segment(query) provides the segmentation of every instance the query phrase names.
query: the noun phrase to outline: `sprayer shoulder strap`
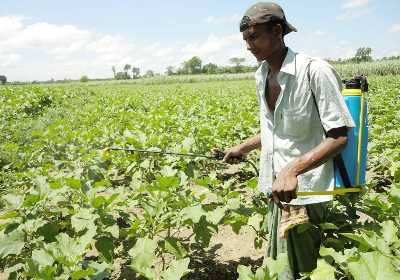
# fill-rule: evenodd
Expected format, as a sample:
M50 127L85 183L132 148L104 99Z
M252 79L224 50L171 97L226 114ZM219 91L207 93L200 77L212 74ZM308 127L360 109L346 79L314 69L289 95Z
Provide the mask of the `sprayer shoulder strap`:
M351 187L351 183L349 178L348 173L346 168L341 154L336 155L333 160L335 165L339 171L341 177L343 181L343 183L346 188L350 188ZM307 74L309 89L310 89L313 100L314 103L317 110L317 113L324 131L325 136L327 136L327 132L323 126L321 116L319 110L318 103L317 103L315 95L311 85L311 80L310 67L311 63L313 60L311 59L308 64L307 67Z

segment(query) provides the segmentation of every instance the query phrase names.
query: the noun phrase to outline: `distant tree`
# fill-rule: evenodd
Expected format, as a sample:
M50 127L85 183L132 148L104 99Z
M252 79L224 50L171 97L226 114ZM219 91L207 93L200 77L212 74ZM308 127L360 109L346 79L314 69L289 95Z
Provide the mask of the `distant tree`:
M88 76L84 75L80 78L80 82L88 82L89 80Z
M120 71L122 72L117 72L115 78L115 79L119 80L123 80L130 79L130 76L126 73L128 72L124 72Z
M177 68L175 72L175 74L179 75L188 74L189 74L189 70L185 68L184 63L182 63L182 67Z
M380 60L384 60L382 61L387 60L395 60L400 59L400 55L398 56L393 56L385 57L387 56L380 58Z
M230 63L235 65L234 66L235 72L240 72L241 70L242 65L241 67L241 65L244 61L245 63L245 58L233 57L234 58L230 58Z
M128 80L130 77L128 73L128 71L133 67L129 64L126 64L123 69L124 69L125 74L126 73L125 77L126 76Z
M173 66L169 66L165 69L167 70L166 73L168 75L172 75L176 74L175 69Z
M145 77L153 77L154 76L154 72L152 70L148 70L147 72L146 70Z
M2 75L0 75L0 80L1 84L5 84L7 81L7 80L6 76Z
M139 78L140 74L140 68L136 67L132 67L132 78L134 79Z
M115 78L116 76L116 70L115 66L112 66L113 77Z
M185 73L190 74L196 74L201 73L202 67L202 62L200 58L196 56L193 57L187 61L186 60L183 64L183 69Z
M361 62L372 61L371 52L372 54L372 49L369 47L362 47L358 48L354 57L353 56L353 60L357 62Z
M126 64L124 67L124 71L127 72L131 69L132 66L130 64Z
M210 74L214 74L218 72L218 65L212 63L208 63L203 66L202 71L204 73Z

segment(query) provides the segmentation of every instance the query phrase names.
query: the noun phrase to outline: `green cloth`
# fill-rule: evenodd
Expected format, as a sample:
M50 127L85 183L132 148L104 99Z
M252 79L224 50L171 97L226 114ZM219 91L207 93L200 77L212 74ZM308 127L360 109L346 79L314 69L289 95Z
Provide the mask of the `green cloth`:
M287 253L289 262L288 265L278 278L280 280L290 280L298 278L300 272L310 272L316 268L321 242L322 233L318 228L311 226L299 233L297 226L289 230L288 237L287 239L280 239L279 234L279 227L282 211L275 203L271 202L268 205L268 224L269 240L267 250L267 256L276 259L280 253ZM325 202L305 205L306 207L310 222L315 225L326 222L333 201L328 202Z

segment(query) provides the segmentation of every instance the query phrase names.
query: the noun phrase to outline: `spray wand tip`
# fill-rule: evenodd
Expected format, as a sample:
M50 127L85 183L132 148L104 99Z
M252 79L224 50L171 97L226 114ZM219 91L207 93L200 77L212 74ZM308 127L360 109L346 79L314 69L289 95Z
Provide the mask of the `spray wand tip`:
M225 155L224 152L217 148L213 148L211 151L213 157L215 157L215 159L221 160L223 159Z

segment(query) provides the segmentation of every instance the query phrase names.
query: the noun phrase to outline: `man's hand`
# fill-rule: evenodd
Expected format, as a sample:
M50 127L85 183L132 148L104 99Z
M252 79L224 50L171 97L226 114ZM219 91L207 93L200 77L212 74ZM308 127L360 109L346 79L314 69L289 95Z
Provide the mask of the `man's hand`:
M292 164L289 164L279 172L276 179L273 184L272 188L272 192L273 200L278 206L282 208L281 202L285 202L289 203L293 199L297 198L296 191L298 183L297 174L294 169Z
M223 152L224 156L222 161L229 163L236 163L240 161L242 159L250 152L255 149L257 149L261 148L261 138L260 134L258 134L254 136L250 138L249 138L242 143L240 144L227 149ZM213 154L218 154L222 153L218 148L215 148L211 150Z
M223 161L229 163L236 163L240 161L246 154L243 150L240 144L236 146L232 147L225 150L223 153L224 154ZM213 148L212 151L213 154L217 154L222 152L217 148Z

